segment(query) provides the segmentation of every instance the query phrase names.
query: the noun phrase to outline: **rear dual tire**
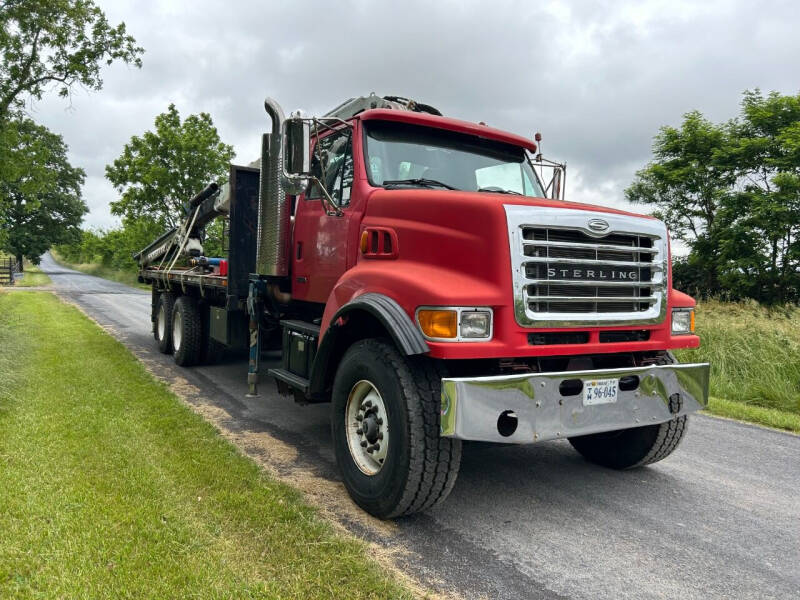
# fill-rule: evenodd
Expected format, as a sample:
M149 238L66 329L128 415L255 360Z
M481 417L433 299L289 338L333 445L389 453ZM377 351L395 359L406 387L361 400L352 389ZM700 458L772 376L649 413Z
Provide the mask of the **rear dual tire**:
M187 367L199 364L206 355L207 340L204 335L204 329L201 309L196 299L189 296L181 296L174 303L172 314L172 334L173 356L177 365Z
M170 292L161 292L156 301L156 311L153 332L159 351L165 354L174 354L175 362L180 366L190 366L212 362L224 349L209 338L209 309L207 305L190 296L177 296Z
M172 352L172 316L175 300L175 296L168 292L163 292L158 295L156 307L156 315L153 330L155 340L161 353L168 354Z

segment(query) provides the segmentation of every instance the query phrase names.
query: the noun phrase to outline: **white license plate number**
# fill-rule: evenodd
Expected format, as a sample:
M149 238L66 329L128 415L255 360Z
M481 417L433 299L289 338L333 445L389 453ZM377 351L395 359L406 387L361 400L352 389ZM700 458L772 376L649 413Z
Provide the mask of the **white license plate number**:
M617 399L619 379L608 379L584 380L583 401L583 405L595 405L600 404L615 403Z

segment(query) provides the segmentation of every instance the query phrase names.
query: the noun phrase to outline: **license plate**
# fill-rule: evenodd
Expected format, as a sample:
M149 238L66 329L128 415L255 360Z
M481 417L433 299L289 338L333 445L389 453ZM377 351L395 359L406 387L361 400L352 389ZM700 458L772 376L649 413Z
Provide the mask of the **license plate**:
M583 401L584 405L593 405L609 403L613 403L617 401L617 397L619 378L609 379L584 380Z

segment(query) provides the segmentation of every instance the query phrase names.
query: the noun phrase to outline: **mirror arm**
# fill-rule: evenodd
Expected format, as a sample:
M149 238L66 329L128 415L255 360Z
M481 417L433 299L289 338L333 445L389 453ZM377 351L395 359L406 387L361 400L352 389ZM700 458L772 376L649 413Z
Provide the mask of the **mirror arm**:
M340 217L344 214L337 205L320 179L309 173L297 174L289 173L286 164L286 159L283 163L282 174L284 182L296 185L287 187L290 195L299 195L302 188L307 187L310 182L316 183L322 194L320 201L326 215ZM323 121L334 122L338 125L343 125L351 128L353 125L337 117L321 117L323 118L298 119L309 123L313 131L313 137L318 139L321 128L332 131L339 131L342 127L333 127ZM322 177L326 179L325 166L322 158L320 144L316 143L314 147L314 152L323 170ZM283 123L282 134L282 139L287 139L286 131L288 126L288 119Z
M320 199L323 208L328 216L335 216L340 217L344 214L334 201L320 180L316 176L311 176L308 178L317 183L318 186L323 195Z
M315 117L307 120L312 122L314 126L316 134L314 135L318 135L317 124L327 130L336 131L340 129L338 127L334 127L325 123L324 121L330 121L335 123L338 125L343 125L346 127L354 127L353 123L348 122L341 119L337 117Z

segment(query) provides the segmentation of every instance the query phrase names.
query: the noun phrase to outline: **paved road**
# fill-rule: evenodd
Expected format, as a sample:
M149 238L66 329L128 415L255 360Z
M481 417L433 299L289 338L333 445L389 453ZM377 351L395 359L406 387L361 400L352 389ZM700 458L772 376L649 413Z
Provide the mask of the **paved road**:
M385 548L399 546L408 549L395 560L428 585L441 590L453 590L468 598L800 598L800 437L696 415L681 447L671 458L649 468L630 472L615 472L588 465L563 441L523 447L466 445L459 480L446 504L425 514L399 520L389 533L364 526L355 519L342 519L351 530ZM327 405L301 407L275 394L271 383L264 383L259 399L245 399L245 361L231 358L213 366L184 370L156 352L149 324L150 293L58 267L48 255L41 263L59 293L75 302L164 377L181 379L206 390L207 400L226 412L225 428L247 441L245 451L258 458L258 435L276 438L294 453L289 469L309 469L323 481L338 482L330 441Z

